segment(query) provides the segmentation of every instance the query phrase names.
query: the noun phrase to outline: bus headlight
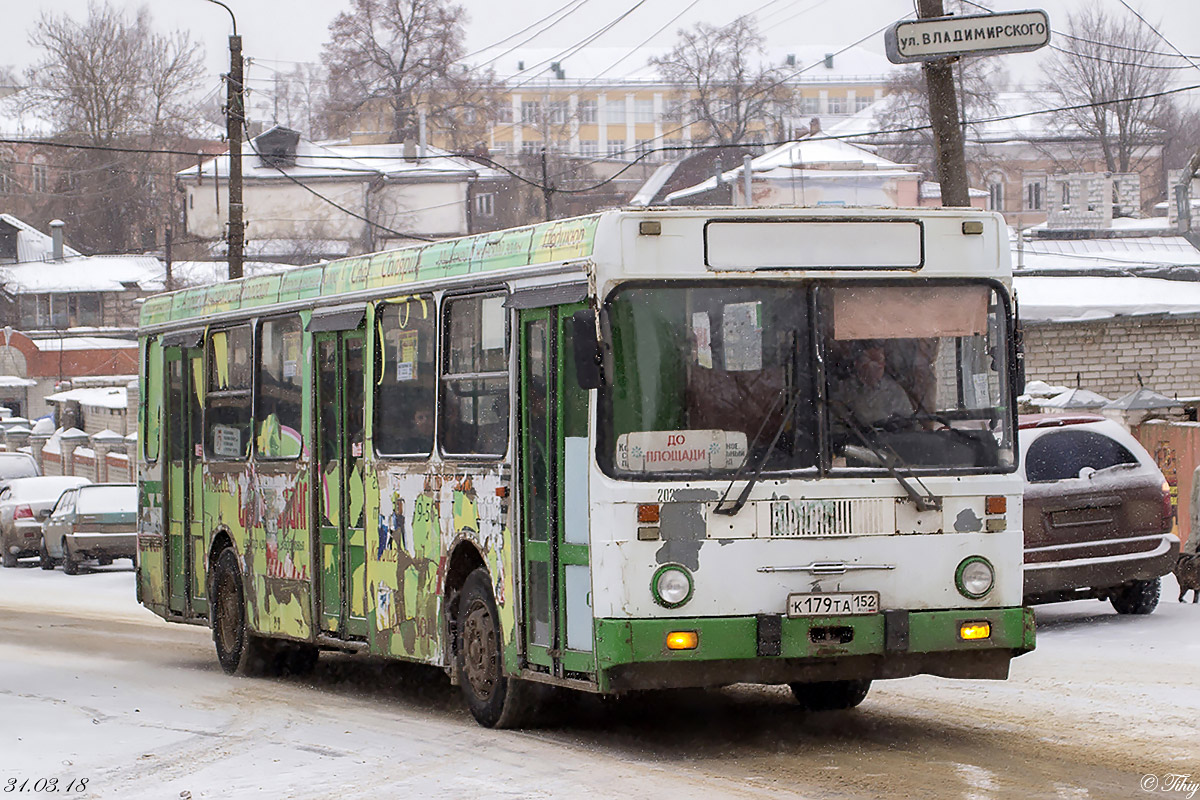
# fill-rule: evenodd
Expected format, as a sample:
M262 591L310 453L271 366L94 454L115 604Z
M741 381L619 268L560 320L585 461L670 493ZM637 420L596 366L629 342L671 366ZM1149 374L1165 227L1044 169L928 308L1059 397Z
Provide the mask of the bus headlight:
M995 580L995 573L993 567L988 560L980 556L972 556L963 560L958 566L955 577L956 587L961 594L970 599L978 599L984 596L993 588Z
M676 608L683 605L691 598L694 588L691 574L683 566L675 564L669 564L661 567L655 572L651 582L651 589L656 602L667 608Z

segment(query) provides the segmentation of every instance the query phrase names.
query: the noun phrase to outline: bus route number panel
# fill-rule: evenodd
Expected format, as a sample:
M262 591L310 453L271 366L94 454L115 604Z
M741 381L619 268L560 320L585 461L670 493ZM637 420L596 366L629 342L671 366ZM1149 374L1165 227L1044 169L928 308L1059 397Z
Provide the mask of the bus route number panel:
M879 613L879 592L845 592L843 593L793 593L788 595L787 612L790 618L843 615L863 615Z

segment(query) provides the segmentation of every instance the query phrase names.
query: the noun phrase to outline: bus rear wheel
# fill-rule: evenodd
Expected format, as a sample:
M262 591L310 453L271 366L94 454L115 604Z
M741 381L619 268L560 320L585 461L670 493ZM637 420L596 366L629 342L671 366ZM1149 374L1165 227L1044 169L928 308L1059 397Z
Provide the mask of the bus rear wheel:
M812 711L846 710L857 706L867 697L872 681L868 679L803 683L790 683L790 689L803 710Z
M497 608L486 569L478 568L468 575L459 597L458 616L457 670L464 698L472 715L481 725L491 728L521 727L531 720L534 687L527 682L504 675L503 646Z
M227 674L256 675L266 672L273 661L272 648L267 640L251 633L246 622L245 598L241 572L236 554L232 548L226 548L219 554L214 567L212 581L212 634L218 658L222 668Z

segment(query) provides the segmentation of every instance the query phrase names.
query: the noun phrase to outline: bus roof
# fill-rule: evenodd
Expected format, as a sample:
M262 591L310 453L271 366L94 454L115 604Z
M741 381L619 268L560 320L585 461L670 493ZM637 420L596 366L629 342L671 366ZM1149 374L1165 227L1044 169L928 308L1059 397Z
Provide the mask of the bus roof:
M268 275L263 275L157 295L146 299L141 309L140 324L143 329L185 327L209 316L338 296L350 293L386 293L393 288L402 292L411 285L526 267L552 267L597 257L597 232L605 218L622 216L691 219L690 225L714 221L763 221L828 220L881 222L943 217L946 224L954 219L995 217L988 229L1001 225L998 215L973 209L823 208L699 207L629 208L462 237L345 258ZM1008 248L995 231L996 247ZM706 254L695 254L701 264L707 262ZM914 241L914 248L925 244Z

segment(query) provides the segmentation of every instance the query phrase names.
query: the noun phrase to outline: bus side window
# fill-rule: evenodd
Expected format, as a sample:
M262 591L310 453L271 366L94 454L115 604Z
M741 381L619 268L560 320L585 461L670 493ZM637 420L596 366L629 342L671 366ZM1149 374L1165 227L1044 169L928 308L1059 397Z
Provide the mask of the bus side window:
M263 321L260 327L260 354L258 373L256 452L262 458L294 459L300 455L302 448L302 421L301 324L298 315Z
M243 460L247 457L250 443L251 403L251 330L248 324L211 332L208 343L208 390L206 394L205 441L209 454L218 460Z
M506 452L508 444L509 406L506 323L503 294L452 299L446 302L443 314L443 389L439 420L439 438L443 451L448 454L500 456Z
M376 380L374 441L376 452L385 456L408 455L429 455L433 445L433 423L436 385L435 363L436 307L432 295L423 295L381 305L377 314L376 346L382 350L376 362L382 365Z

